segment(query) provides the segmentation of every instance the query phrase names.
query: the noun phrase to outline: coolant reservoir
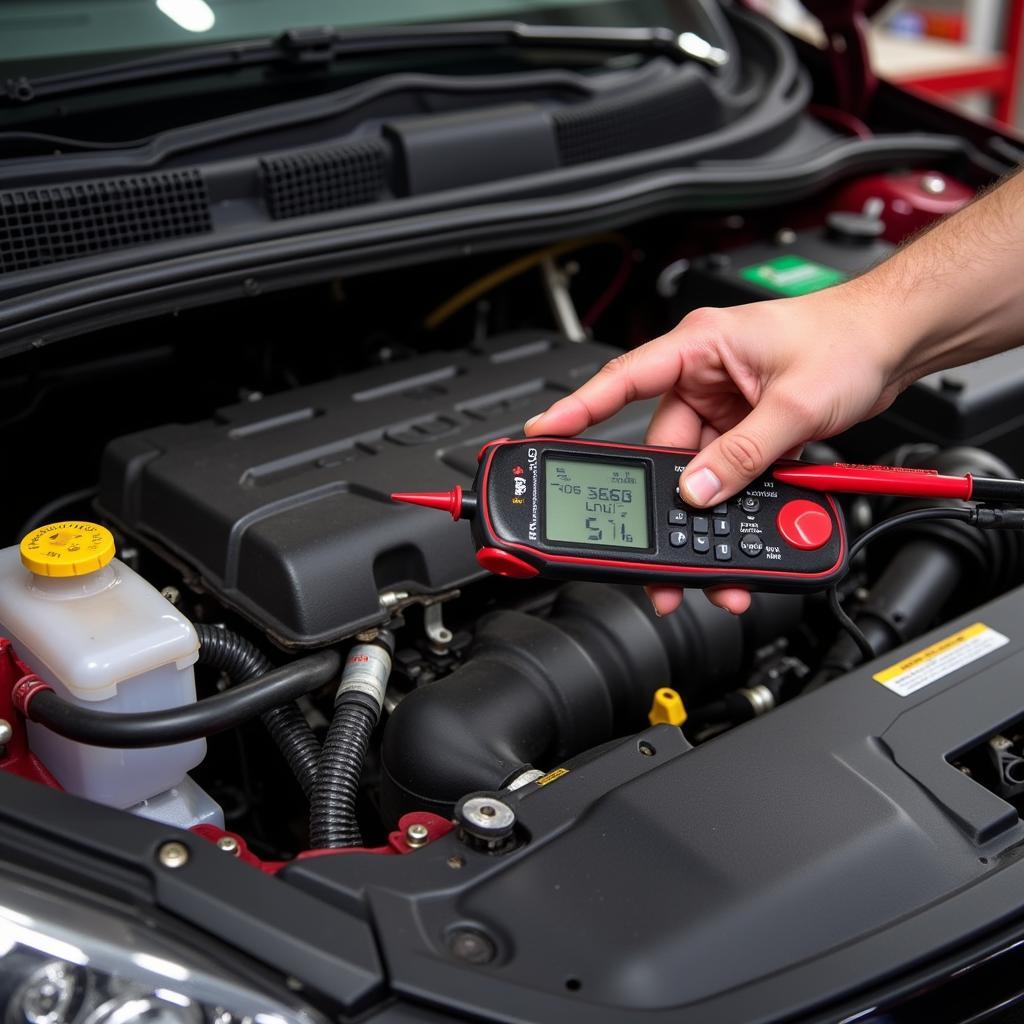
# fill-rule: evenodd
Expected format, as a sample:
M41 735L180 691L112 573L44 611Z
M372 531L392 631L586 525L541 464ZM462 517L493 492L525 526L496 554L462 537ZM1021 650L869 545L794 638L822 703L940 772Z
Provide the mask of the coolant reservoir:
M63 522L42 527L25 538L19 547L0 549L0 634L10 639L20 659L63 698L97 710L122 713L159 710L196 701L193 667L200 647L194 628L156 589L115 557L113 535L102 526L83 522ZM68 792L123 809L177 787L205 755L205 739L151 749L121 750L94 747L61 737L37 723L28 722L30 747Z

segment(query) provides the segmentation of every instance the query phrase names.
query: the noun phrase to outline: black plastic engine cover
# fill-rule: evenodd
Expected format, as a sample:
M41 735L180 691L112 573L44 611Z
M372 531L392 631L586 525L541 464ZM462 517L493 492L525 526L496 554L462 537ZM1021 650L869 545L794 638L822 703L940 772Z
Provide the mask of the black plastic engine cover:
M573 344L550 335L531 333L500 337L458 352L425 355L220 410L214 419L190 425L167 425L113 440L104 453L98 502L101 511L128 533L200 577L202 585L288 648L307 648L334 642L384 619L378 593L393 588L436 593L481 576L467 522L456 523L435 511L394 505L388 497L394 489L439 489L472 482L480 445L497 437L519 434L525 420L580 384L618 351L595 343ZM600 427L600 437L640 442L653 406L641 402Z

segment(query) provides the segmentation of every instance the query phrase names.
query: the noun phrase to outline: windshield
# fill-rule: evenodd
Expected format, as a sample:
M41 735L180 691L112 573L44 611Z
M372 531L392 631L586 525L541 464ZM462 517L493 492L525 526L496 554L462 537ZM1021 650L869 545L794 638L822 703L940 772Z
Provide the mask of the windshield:
M690 5L669 0L621 0L603 3L592 0L447 0L275 0L0 0L0 61L7 65L74 57L89 65L116 55L126 58L146 50L276 35L286 29L320 26L347 28L442 20L481 20L507 18L534 22L624 26L677 24L681 9Z

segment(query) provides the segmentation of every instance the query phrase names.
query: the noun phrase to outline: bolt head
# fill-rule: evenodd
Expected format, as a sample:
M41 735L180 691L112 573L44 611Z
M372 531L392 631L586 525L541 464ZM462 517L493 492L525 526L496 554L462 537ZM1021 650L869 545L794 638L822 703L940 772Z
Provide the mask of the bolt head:
M236 856L240 855L240 844L234 836L226 835L218 838L216 845L221 851Z
M464 823L480 833L506 833L515 823L515 814L511 807L499 799L487 796L477 796L466 799L461 805L460 812Z
M920 186L922 190L928 194L935 195L941 195L947 190L947 182L943 177L937 174L927 174L922 177L920 181Z
M426 845L430 838L428 828L421 823L413 823L408 826L405 833L405 838L408 845L413 848L419 848Z
M177 869L187 864L190 856L188 848L182 843L177 841L170 841L161 845L158 851L158 859L161 865L170 869Z
M8 720L0 719L0 747L4 747L11 742L14 736L13 728Z
M496 950L494 942L485 934L475 929L461 928L452 932L449 939L449 947L452 954L457 958L473 964L488 964L495 958Z

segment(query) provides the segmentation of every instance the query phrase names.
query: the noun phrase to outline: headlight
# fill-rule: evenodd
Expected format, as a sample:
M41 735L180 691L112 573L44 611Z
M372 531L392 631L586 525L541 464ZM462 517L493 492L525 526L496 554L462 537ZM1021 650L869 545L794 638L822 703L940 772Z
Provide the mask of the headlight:
M0 877L0 1021L4 1024L325 1024L317 1011L213 968L192 949L115 913L74 902L20 882Z

